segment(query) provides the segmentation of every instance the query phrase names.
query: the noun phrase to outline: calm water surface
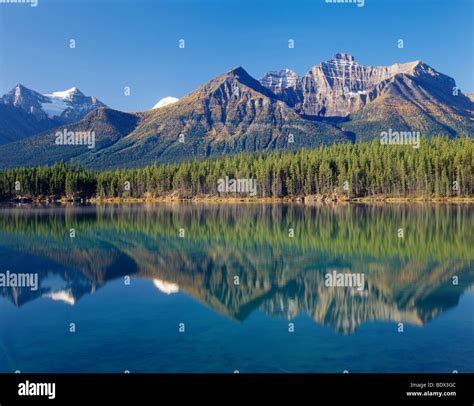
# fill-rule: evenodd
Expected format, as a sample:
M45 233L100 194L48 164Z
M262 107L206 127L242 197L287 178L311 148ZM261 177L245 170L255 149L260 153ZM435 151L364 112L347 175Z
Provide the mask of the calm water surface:
M296 205L166 205L89 206L46 208L10 207L0 208L0 272L38 273L39 288L0 287L0 372L124 372L295 372L470 372L474 372L474 207L466 205L413 205L391 206L361 205L311 207ZM364 274L364 288L325 287L325 274L335 272ZM76 332L70 332L70 322L75 324ZM186 330L179 332L181 322Z

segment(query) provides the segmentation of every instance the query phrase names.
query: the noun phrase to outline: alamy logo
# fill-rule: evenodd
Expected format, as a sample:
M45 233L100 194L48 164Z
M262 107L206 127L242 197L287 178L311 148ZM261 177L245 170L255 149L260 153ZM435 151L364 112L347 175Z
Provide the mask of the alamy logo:
M387 131L381 132L380 137L380 141L382 145L412 145L417 150L420 146L420 132L403 131L399 132L397 131L393 131L391 128Z
M255 196L257 193L257 183L256 179L232 179L227 176L223 179L218 179L218 185L217 189L219 193L241 193L248 194L251 196Z
M22 288L24 287L29 288L33 291L38 290L38 273L17 273L11 272L8 270L4 273L0 273L0 287L13 288Z
M68 131L66 128L62 131L56 132L55 137L56 137L55 144L58 145L87 145L87 147L91 149L95 148L95 132L93 131L82 132L78 131L74 132L75 131Z
M31 7L37 7L38 3L39 0L0 0L0 4L30 4Z
M27 381L23 383L19 383L18 388L18 396L46 396L50 399L55 399L55 383L37 383L31 382Z
M325 287L346 287L357 288L357 290L361 291L364 289L365 281L365 275L362 273L340 273L336 271L332 271L331 273L325 273Z
M358 7L363 7L365 4L365 0L325 0L326 3L333 4L357 4Z

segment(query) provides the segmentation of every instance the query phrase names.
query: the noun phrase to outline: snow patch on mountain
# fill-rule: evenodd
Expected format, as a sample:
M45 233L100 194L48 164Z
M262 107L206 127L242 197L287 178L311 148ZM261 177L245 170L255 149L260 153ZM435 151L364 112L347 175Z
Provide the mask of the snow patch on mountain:
M59 117L64 111L70 107L73 108L72 104L74 97L83 96L83 95L75 86L67 90L54 92L50 94L43 94L47 98L47 102L41 103L42 110L47 114L49 118Z
M75 87L74 87L65 91L61 91L55 92L44 96L48 96L56 98L71 100L75 94L82 93Z
M41 109L47 114L49 118L59 117L66 109L70 107L69 103L65 100L60 98L49 97L45 95L48 99L48 101L44 103L41 103Z
M172 104L173 104L180 100L178 98L169 96L162 99L157 103L154 105L152 109L156 109Z

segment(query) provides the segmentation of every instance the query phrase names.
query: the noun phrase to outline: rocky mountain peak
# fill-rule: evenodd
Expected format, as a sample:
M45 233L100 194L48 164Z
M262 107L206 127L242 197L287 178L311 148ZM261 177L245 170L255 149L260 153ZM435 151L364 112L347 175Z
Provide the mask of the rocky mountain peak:
M40 94L30 89L19 83L9 92L2 97L3 102L6 103L6 100L11 98L12 97L16 98L17 99L22 96L33 95L37 95L41 96Z
M20 93L25 90L29 90L26 87L19 83L14 87L15 88L11 91L14 91L16 93Z
M237 76L243 75L248 75L248 74L242 66L238 66L231 69L227 72L227 74Z
M415 88L424 87L426 91L435 92L438 97L449 97L455 84L453 79L441 74L425 63L420 60L404 63L399 63L388 66L368 66L360 65L351 54L338 52L329 59L311 68L307 74L301 77L289 70L270 71L259 81L263 86L269 89L301 115L309 117L347 117L373 102L390 89L393 94L402 92L402 87L395 84L404 80L405 86L413 87L412 97L427 98L420 92L415 92Z
M232 69L217 78L217 82L227 82L227 84L231 86L233 94L237 94L236 89L239 85L243 85L251 89L268 97L276 97L268 88L263 86L260 82L251 76L245 69L240 66ZM208 83L212 83L212 81Z
M353 56L346 53L336 53L331 59L330 61L335 62L335 61L340 62L356 62L354 57Z
M37 116L37 118L45 118L44 114L41 111L41 104L47 100L44 96L28 88L21 84L17 84L12 90L0 98L0 103L20 108L24 110Z
M76 121L82 118L89 112L96 108L106 106L93 96L85 96L77 87L73 87L64 91L58 91L48 94L41 94L18 83L12 90L0 98L0 103L20 108L27 112L32 114L39 120L52 120L60 124Z

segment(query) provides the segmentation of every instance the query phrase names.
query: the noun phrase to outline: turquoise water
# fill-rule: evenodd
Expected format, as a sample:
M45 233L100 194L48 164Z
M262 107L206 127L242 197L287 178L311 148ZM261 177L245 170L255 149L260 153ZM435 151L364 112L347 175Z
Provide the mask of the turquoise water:
M387 206L363 205L309 207L294 205L154 205L47 208L12 207L0 209L0 272L38 273L39 289L0 287L0 372L48 372L234 372L445 372L474 372L474 328L473 209L469 206L439 205ZM364 288L325 286L325 275L331 272L364 274ZM70 332L70 323L75 323L75 332ZM184 333L178 330L184 322ZM289 332L290 322L295 332Z

